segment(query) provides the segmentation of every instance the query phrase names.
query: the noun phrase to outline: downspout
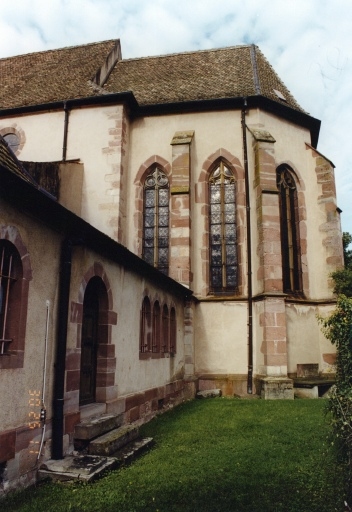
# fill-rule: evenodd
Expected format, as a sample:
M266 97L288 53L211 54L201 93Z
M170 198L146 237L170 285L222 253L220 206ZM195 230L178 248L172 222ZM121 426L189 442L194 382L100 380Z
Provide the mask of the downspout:
M63 144L62 161L64 162L66 161L67 151L68 128L69 118L69 108L67 107L67 103L68 102L64 101L64 114L65 112L64 121L64 129L63 140Z
M69 303L69 298L71 275L71 265L73 241L70 239L66 239L62 242L59 283L58 314L57 345L56 348L56 360L54 370L54 390L53 409L52 458L57 460L63 458L63 436L64 432L63 423L64 417L63 413L64 399L65 365L66 356L67 334Z
M252 276L252 260L251 235L250 197L249 175L248 164L247 142L246 131L246 113L247 101L245 97L241 115L241 120L243 144L244 165L245 177L246 214L246 226L247 248L247 265L248 287L248 363L247 386L247 393L252 395L253 391L253 309Z

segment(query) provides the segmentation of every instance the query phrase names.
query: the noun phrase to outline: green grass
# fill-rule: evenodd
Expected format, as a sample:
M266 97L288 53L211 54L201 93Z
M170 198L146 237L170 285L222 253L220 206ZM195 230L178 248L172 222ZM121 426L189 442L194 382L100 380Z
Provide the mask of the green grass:
M0 506L1 511L52 511L157 512L247 512L331 512L344 510L343 468L336 463L335 452L328 435L329 429L325 416L325 400L270 401L227 399L196 400L184 404L144 426L142 434L154 437L155 447L132 465L110 473L94 484L42 484L7 498Z

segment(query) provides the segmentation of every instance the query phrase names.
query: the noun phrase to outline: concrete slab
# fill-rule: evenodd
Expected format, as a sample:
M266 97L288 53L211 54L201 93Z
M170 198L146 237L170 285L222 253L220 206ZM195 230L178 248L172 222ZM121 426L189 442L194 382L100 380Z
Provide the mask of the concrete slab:
M81 455L75 456L71 455L59 460L48 460L39 468L39 479L49 478L53 480L67 481L70 480L80 480L89 482L99 477L106 471L116 468L119 464L118 459L110 457L91 455Z

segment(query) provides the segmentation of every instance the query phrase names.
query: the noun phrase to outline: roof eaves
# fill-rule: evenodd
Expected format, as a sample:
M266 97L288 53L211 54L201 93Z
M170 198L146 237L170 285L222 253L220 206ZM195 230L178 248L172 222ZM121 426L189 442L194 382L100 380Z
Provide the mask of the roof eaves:
M108 104L127 103L131 110L132 111L136 110L139 106L137 101L132 91L124 91L124 92L101 94L97 96L89 96L81 98L74 98L47 103L29 105L4 109L0 109L0 117L13 116L20 114L57 110L61 110L66 104L66 107L71 109L75 107L92 106L102 104L106 105Z
M140 106L134 113L136 117L146 115L154 115L191 112L200 112L210 110L215 110L238 109L243 107L246 99L247 104L246 108L262 108L267 111L280 116L294 123L308 128L311 133L311 140L312 146L316 147L318 140L321 122L317 119L304 112L270 99L261 95L254 96L221 98L206 100L196 100L185 102L165 103Z

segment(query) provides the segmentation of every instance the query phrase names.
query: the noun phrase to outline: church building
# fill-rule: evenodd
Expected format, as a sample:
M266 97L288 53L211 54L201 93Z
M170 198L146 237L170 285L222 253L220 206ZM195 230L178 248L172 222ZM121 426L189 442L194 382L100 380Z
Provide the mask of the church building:
M316 316L328 314L336 304L330 273L343 266L342 238L332 162L317 150L320 122L302 109L256 45L250 45L123 60L119 40L108 41L0 59L0 387L3 405L0 411L0 492L35 481L40 462L53 456L59 458L72 451L74 427L84 419L107 413L122 415L124 423L145 422L158 412L208 389L220 389L225 396L258 394L264 399L294 397L293 381L300 366L314 365L322 376L334 372L334 349L321 332Z

